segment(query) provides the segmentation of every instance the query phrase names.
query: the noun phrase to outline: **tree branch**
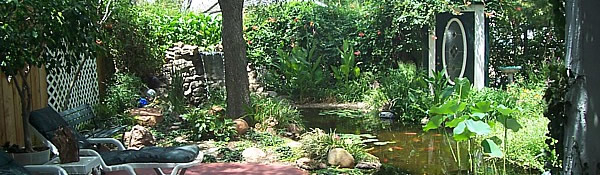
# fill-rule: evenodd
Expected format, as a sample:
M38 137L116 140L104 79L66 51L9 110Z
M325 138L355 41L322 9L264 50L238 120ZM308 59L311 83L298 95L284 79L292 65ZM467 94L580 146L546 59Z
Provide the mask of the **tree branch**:
M108 0L105 11L104 15L99 23L99 24L103 24L108 18L110 15L112 11L109 11L112 0Z
M69 102L71 98L71 94L73 90L73 88L75 84L79 79L81 74L81 72L85 64L86 60L86 59L82 60L81 61L78 65L73 78L71 82L70 82L67 90L68 92L64 102L62 106L62 109L65 110L67 109Z

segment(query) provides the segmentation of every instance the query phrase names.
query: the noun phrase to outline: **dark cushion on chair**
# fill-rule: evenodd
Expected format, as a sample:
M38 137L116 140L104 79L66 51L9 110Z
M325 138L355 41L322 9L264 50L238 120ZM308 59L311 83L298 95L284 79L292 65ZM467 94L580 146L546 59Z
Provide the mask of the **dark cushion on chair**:
M100 154L107 165L114 165L130 163L182 163L191 162L195 160L199 153L199 147L195 145L187 145L189 146L173 147L145 147L139 150L110 151L108 152L100 152Z
M44 108L32 111L30 115L30 124L48 140L50 141L54 136L55 131L62 126L70 128L65 120L55 111L50 107L46 107ZM91 148L91 145L84 136L83 136L73 128L71 128L73 133L78 140L79 144L79 148Z
M0 175L26 175L30 174L25 168L19 165L11 158L5 153L2 151L0 151Z

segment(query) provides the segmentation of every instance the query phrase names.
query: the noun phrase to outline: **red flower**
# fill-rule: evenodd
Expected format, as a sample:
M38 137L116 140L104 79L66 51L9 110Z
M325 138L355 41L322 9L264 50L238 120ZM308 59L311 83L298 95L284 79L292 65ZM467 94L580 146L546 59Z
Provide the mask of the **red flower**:
M294 18L294 22L298 22L299 19L298 18Z
M360 33L358 34L360 37L364 37L366 35L362 32L358 32Z
M518 11L521 11L523 9L520 7L516 7L517 12Z
M253 41L249 40L247 42L248 45L252 44L252 42Z
M312 28L314 26L314 22L312 21L311 20L309 24Z
M95 42L99 45L102 45L104 43L99 39L98 38Z
M381 35L381 31L379 30L377 30L377 35Z
M437 40L437 36L432 36L433 41L434 40Z
M358 56L362 53L358 50L354 52L354 55Z

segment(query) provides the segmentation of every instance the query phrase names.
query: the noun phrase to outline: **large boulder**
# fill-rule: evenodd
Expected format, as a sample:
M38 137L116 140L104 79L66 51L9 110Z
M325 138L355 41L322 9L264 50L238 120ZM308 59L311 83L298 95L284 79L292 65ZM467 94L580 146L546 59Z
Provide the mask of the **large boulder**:
M126 132L123 136L124 143L127 148L130 149L139 149L143 147L150 146L154 146L155 139L154 138L150 131L146 128L142 126L138 125L135 125L130 132Z
M266 153L262 150L258 148L254 147L249 147L251 148L246 148L242 153L242 155L243 159L247 162L259 162L265 158L266 157Z
M328 164L334 166L338 166L341 168L353 168L354 166L355 160L353 156L347 151L345 149L339 148L335 148L331 150L330 150L328 154L327 160Z
M163 116L160 110L161 109L153 108L136 108L138 109L133 109L130 111L130 115L135 116L135 118L137 122L137 124L144 126L154 126L159 123L163 121Z
M237 119L233 121L235 124L236 129L237 133L239 136L243 135L248 131L249 127L248 123L245 120L241 119Z

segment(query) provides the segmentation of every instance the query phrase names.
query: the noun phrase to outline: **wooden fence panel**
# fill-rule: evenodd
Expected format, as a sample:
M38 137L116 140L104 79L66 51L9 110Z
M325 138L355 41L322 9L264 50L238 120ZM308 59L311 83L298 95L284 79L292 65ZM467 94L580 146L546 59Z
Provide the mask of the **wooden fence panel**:
M1 113L0 122L0 144L7 142L15 143L23 146L24 140L22 123L20 98L14 85L14 81L9 82L6 75L0 73L0 115ZM29 83L32 95L32 108L33 110L42 108L47 106L48 96L47 90L46 71L42 68L32 68L26 81Z

